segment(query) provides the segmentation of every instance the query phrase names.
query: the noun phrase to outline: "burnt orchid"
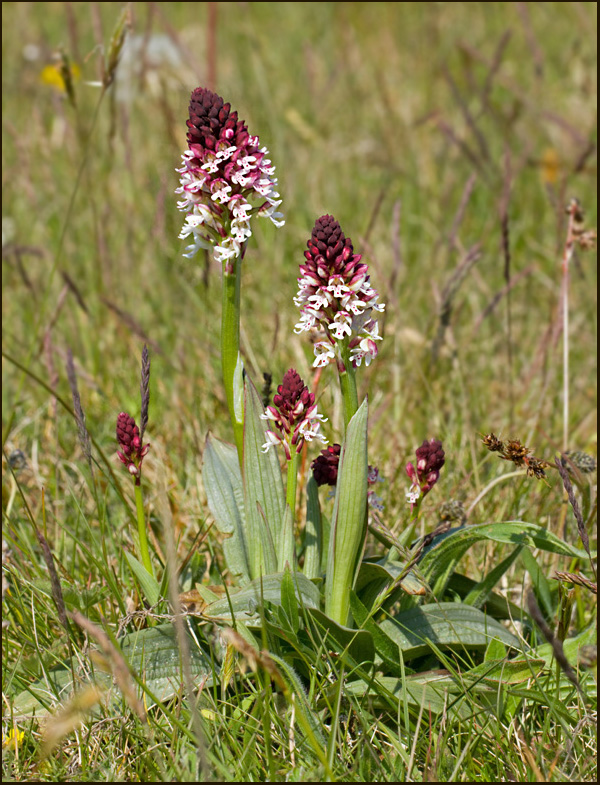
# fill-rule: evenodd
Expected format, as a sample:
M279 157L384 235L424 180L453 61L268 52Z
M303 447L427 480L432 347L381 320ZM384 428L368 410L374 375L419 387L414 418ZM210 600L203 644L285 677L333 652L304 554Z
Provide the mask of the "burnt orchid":
M413 508L420 503L422 499L433 487L438 481L441 469L445 462L445 455L441 441L433 438L429 441L425 440L416 451L416 468L411 461L406 466L406 472L412 484L406 495L407 500Z
M259 137L250 134L245 123L224 99L207 88L199 87L191 93L187 135L188 149L183 153L179 187L175 191L182 196L177 207L187 215L179 238L192 238L192 243L187 246L185 256L193 257L199 249L212 250L215 260L223 265L221 351L223 381L239 459L241 464L243 449L243 365L239 351L241 272L241 264L251 233L251 220L255 215L267 217L278 227L284 224L283 215L275 209L281 204L274 167L268 157L268 149L260 144Z
M328 485L335 489L337 482L341 449L341 444L333 444L324 449L321 453L311 464L314 480L318 486ZM384 478L380 476L379 470L377 466L368 465L367 484L368 486L367 497L368 506L378 511L382 511L384 509L382 501L375 491L375 486L379 483L384 482Z
M377 341L381 340L375 314L384 310L385 305L378 303L378 293L371 287L368 266L361 262L362 256L355 253L350 239L345 236L339 224L332 215L325 215L316 220L305 254L306 263L300 266L299 289L294 301L301 311L301 318L294 329L298 333L316 328L322 331L322 339L314 344L315 358L313 366L323 366L335 361L341 354L341 343L346 341L350 351L350 357L354 367L360 366L363 360L367 366L377 354Z
M326 485L335 487L337 480L341 445L336 443L327 447L321 453L311 464L314 479L318 486Z
M263 446L265 452L273 445L283 445L287 461L291 460L293 452L300 453L305 441L318 440L326 444L327 440L320 432L321 422L325 422L326 418L316 412L317 408L314 394L310 393L300 376L294 369L289 369L284 376L273 399L273 405L267 406L266 411L262 418L271 422L274 427L266 432L267 440Z
M117 417L116 430L117 441L120 449L117 453L119 460L126 466L128 471L135 479L136 486L140 484L143 459L147 455L150 444L143 445L140 436L140 432L133 417L122 411Z
M141 419L142 433L131 415L123 411L118 414L116 424L116 438L118 446L117 457L126 468L129 474L133 478L138 528L139 549L143 565L147 573L154 576L148 543L144 509L141 485L142 467L144 459L149 451L150 445L143 443L144 432L148 421L148 413L150 397L149 385L150 381L150 360L147 348L145 345L142 354L140 391L141 395Z
M378 352L377 343L381 339L376 315L386 307L378 302L379 294L371 287L367 264L361 262L362 256L355 253L351 240L345 236L338 221L332 215L324 215L315 222L305 255L306 262L300 266L299 289L294 301L301 312L301 317L295 328L296 333L317 330L319 339L314 344L314 367L320 367L335 362L339 371L344 403L344 413L346 426L358 408L358 401L354 371L364 361L367 367Z
M276 226L283 226L283 214L275 210L281 203L276 187L275 168L268 157L268 149L260 146L259 137L250 134L245 123L222 97L205 88L199 87L193 91L190 99L187 140L189 148L182 154L182 166L177 170L180 175L180 187L175 191L182 196L177 208L187 213L180 237L184 239L190 237L193 241L186 249L185 257L193 257L199 249L213 249L216 262L228 262L243 254L244 246L252 234L250 220L253 215L268 216Z
M293 514L295 507L297 480L297 458L306 441L318 440L326 445L327 440L320 432L321 423L327 420L318 412L314 394L310 392L302 379L294 369L288 369L273 398L273 405L267 406L261 419L268 421L270 428L265 432L266 440L262 447L263 452L267 452L271 446L282 444L288 464L286 501Z

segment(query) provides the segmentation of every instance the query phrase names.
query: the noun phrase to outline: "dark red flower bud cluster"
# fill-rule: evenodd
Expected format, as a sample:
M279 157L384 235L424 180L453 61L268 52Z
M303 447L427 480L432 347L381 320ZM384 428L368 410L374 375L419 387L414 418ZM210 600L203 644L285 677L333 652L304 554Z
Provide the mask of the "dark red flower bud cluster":
M321 453L311 464L314 478L318 486L324 485L335 486L337 482L341 445L336 443L327 447Z
M241 147L248 142L249 133L244 121L239 120L237 111L231 112L231 103L225 103L222 97L203 87L199 87L192 92L189 107L189 118L186 122L188 127L187 139L190 146L198 145L203 149L216 151L218 142L224 140L230 145Z
M136 484L139 484L142 464L143 460L149 449L149 444L143 445L140 436L139 429L135 422L134 418L124 412L120 412L117 418L116 431L116 436L119 448L117 454L120 460L127 468L130 474L136 478Z

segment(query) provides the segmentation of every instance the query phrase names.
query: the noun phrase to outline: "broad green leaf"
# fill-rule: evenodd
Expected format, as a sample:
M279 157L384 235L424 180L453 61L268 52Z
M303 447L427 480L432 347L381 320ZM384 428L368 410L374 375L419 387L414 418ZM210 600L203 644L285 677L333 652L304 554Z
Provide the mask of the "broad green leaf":
M377 582L382 588L385 583L390 584L400 576L406 567L404 563L394 561L378 562L362 561L356 583L356 590L361 591L370 584ZM422 579L416 570L412 570L402 578L399 585L406 594L422 596L426 594L428 589L427 583Z
M281 541L278 556L278 571L284 571L288 567L295 570L296 564L295 542L294 531L294 520L293 513L289 505L286 502L285 511L282 523Z
M459 697L462 690L454 683L436 673L413 674L403 679L391 677L378 677L369 682L361 679L345 684L345 692L356 697L364 698L369 697L376 707L383 709L390 708L396 713L399 705L407 704L418 711L423 706L425 711L434 714L439 714L451 708L449 713L465 718L473 714L473 700Z
M483 607L486 613L499 620L520 619L529 615L514 603L508 600L500 594L492 591L485 600ZM450 578L447 589L458 594L467 605L465 598L469 596L470 592L476 591L480 584L472 579L459 573L454 572Z
M284 534L285 497L282 477L276 450L272 448L265 453L262 448L267 441L266 433L267 427L261 416L264 412L261 400L251 380L246 376L244 415L244 448L243 467L244 501L246 516L246 538L251 578L255 579L262 575L270 575L278 570L278 556L286 546Z
M511 661L504 657L496 659L490 659L464 673L461 673L461 678L472 682L482 680L486 683L493 684L518 684L540 675L544 669L545 663L543 658L528 655Z
M523 546L519 545L501 562L495 567L479 582L472 588L464 599L465 604L480 608L484 605L490 596L494 587L512 565L518 557L523 549Z
M154 577L150 575L144 566L131 554L125 551L125 556L132 572L139 583L142 591L150 606L156 605L161 598L160 586Z
M325 596L326 615L342 625L347 624L349 613L350 591L354 586L365 543L367 520L366 506L367 500L367 434L368 404L366 398L349 423L344 444L341 452L330 536L326 575Z
M484 658L484 662L501 660L507 657L507 650L505 645L499 639L492 639L487 647Z
M281 606L287 617L290 623L292 629L296 634L300 627L299 609L294 582L290 568L289 567L284 571L281 583Z
M534 547L562 555L581 558L587 558L585 551L578 549L562 540L541 526L519 521L472 525L454 528L439 536L430 547L426 549L419 563L420 570L432 587L433 594L438 597L442 595L452 574L461 558L473 544L487 540L502 543Z
M312 474L307 482L307 513L305 529L305 543L303 573L310 579L317 578L321 575L323 547L323 536L321 512L318 491L318 486Z
M260 620L260 608L263 602L268 602L276 606L282 606L282 583L286 573L277 573L254 580L235 593L230 593L229 600L224 598L210 604L204 609L202 616L212 621L232 623L232 609L235 618L243 621L249 624ZM319 589L301 573L290 573L294 586L295 594L299 602L307 608L318 608L320 599Z
M521 552L521 560L531 578L535 594L540 598L546 614L548 618L552 618L555 612L554 603L551 596L550 584L543 571L539 565L536 559L527 547Z
M511 687L533 679L543 671L544 659L529 658L510 661L503 659L486 662L472 669L454 675L446 671L432 671L409 675L403 679L388 677L378 677L370 682L359 680L347 684L345 688L347 692L358 697L368 696L384 709L387 703L395 707L399 703L405 702L414 707L420 708L422 704L433 713L439 713L445 710L464 718L471 715L478 704L489 705L497 702L498 690L504 687ZM511 696L504 694L504 704Z
M250 571L245 531L245 523L242 480L239 467L238 456L235 446L221 441L209 434L206 440L203 461L203 481L209 507L219 531L227 536L223 543L223 551L229 570L241 583L250 581Z
M358 630L341 625L316 608L308 608L308 614L312 619L322 640L326 641L326 646L337 651L345 661L349 657L354 664L370 663L374 660L375 652L372 635L366 630Z
M360 600L356 593L352 591L351 596L351 612L358 627L367 631L371 634L377 655L381 658L386 669L394 676L402 677L403 671L400 662L400 658L398 646L382 629L380 625L370 617L367 609Z
M165 701L182 691L182 666L176 632L172 624L165 624L129 633L119 640L121 652L133 670L156 699ZM73 693L72 670L66 665L49 671L49 686L44 678L36 682L14 699L13 708L15 715L31 715L42 716L55 706L58 701L65 702ZM213 665L209 657L200 649L191 635L187 632L191 676L194 684L207 683L212 685ZM121 699L110 673L103 671L96 666L91 682L110 692L108 698L115 706ZM77 658L72 661L76 676L76 690L89 683L87 665L84 670ZM144 704L148 708L155 704L151 697L144 695ZM142 697L143 689L138 693Z
M441 649L448 648L456 650L481 649L485 650L492 639L497 638L510 647L521 649L521 642L498 622L478 609L458 603L439 603L416 607L380 622L380 627L402 650L404 660L412 659L432 651L433 647Z

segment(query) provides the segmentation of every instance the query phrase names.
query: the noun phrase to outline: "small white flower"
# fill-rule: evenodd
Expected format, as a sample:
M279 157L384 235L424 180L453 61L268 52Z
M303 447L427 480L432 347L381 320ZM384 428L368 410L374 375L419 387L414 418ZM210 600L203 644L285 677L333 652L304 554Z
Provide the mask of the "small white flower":
M413 505L416 504L421 495L421 488L417 485L412 485L406 493L406 498L407 502Z

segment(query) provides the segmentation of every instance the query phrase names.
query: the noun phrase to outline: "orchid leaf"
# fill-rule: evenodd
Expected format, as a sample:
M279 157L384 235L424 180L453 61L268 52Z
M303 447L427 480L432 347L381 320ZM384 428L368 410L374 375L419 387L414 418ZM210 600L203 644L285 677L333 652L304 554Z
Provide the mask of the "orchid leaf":
M267 442L265 421L261 417L264 411L260 397L249 377L246 377L245 402L243 475L244 499L246 514L246 537L251 577L255 578L277 572L279 561L289 560L289 555L284 551L288 546L287 539L284 535L285 495L282 477L278 459L275 450L269 448L266 452L262 449ZM271 545L269 532L272 539Z
M587 558L585 551L579 549L562 540L543 527L530 523L519 521L503 522L463 526L454 528L436 538L433 544L426 549L419 563L419 567L424 577L429 583L435 596L440 597L447 586L451 576L462 557L473 544L487 540L495 542L532 547L569 557Z
M226 536L223 543L223 549L228 568L233 575L237 576L240 583L247 583L250 579L250 569L245 531L245 521L242 480L236 447L224 442L209 434L206 440L203 464L203 481L209 507L219 531Z
M260 608L267 602L277 606L282 606L282 584L287 577L292 580L294 593L299 603L308 608L319 608L320 596L318 588L301 573L290 573L278 573L265 576L254 580L235 593L230 593L229 598L223 598L208 605L203 611L202 616L212 621L232 623L232 611L235 619L239 619L249 624L261 620ZM289 609L291 602L288 595L286 601Z
M343 660L350 660L350 665L374 662L375 650L372 635L366 630L354 629L340 624L321 611L316 608L308 608L308 613L314 623L317 633L325 643L328 648L336 650Z
M139 693L148 709L155 703L154 698L163 702L180 693L183 678L181 659L177 637L173 624L169 623L134 631L119 639L119 648L131 668L142 681L146 690L140 688ZM16 716L28 716L34 714L39 717L48 713L59 700L63 703L73 695L73 671L66 665L48 671L48 679L42 679L32 684L15 698L12 709ZM76 675L76 689L81 689L86 682L95 684L108 693L107 701L116 706L121 700L120 694L113 685L113 678L106 665L96 665L91 681L87 677L87 664L84 671L79 660L74 659L71 663ZM204 651L200 649L191 635L187 632L190 672L194 684L206 683L210 685L216 666Z
M511 648L522 649L521 642L497 621L476 608L459 603L444 602L435 604L416 607L379 622L381 630L401 648L404 661L413 659L436 649L471 650L485 650L493 638L497 638Z
M319 577L322 569L323 537L322 519L318 491L318 486L312 474L307 482L307 512L305 530L305 543L303 573L310 579Z
M325 598L326 615L344 626L348 621L350 602L350 591L354 585L365 542L367 521L366 509L368 464L367 459L367 435L368 403L366 398L349 423L345 441L341 452L329 544L326 575Z

